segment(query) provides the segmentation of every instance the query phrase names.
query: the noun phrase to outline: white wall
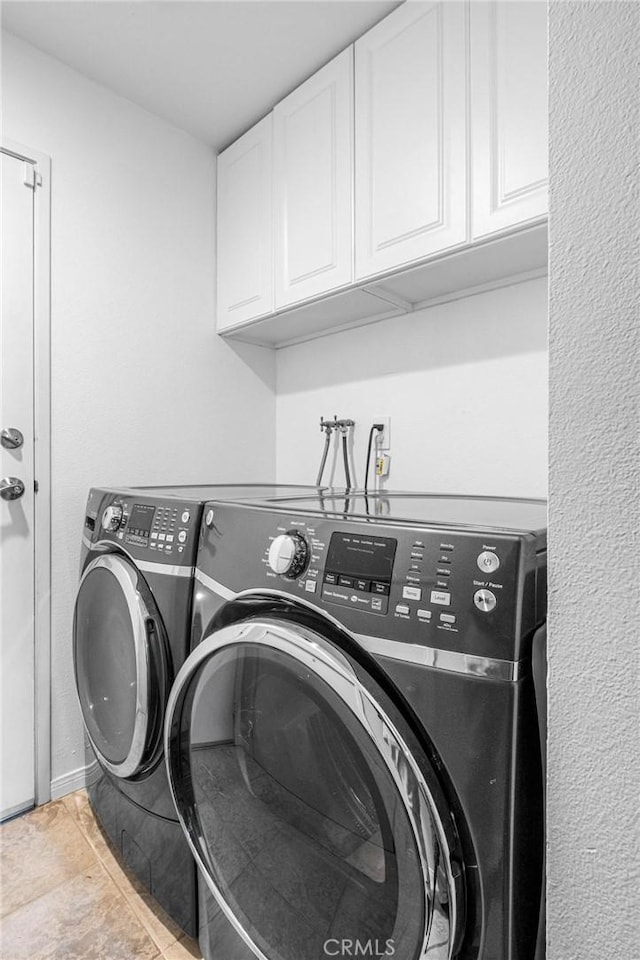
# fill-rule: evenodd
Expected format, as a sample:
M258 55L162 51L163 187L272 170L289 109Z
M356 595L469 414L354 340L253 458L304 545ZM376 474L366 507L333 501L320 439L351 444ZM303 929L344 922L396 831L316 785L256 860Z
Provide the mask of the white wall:
M537 279L279 350L277 354L277 470L280 481L315 482L324 440L319 429L319 416L355 419L354 450L357 484L362 486L369 428L376 416L391 416L391 471L386 488L533 496L546 496L547 280ZM340 462L335 473L335 483L345 483Z
M90 485L197 482L255 479L256 463L266 480L274 477L274 356L258 348L230 347L214 334L214 230L215 162L210 148L127 101L116 96L16 38L4 34L2 66L3 136L52 156L52 482L53 486L52 567L52 764L54 781L83 765L82 733L72 674L71 629L84 501Z
M637 257L640 244L638 50L640 46L640 8L637 3L550 3L550 490L549 726L548 817L548 960L637 960L640 956L640 874L637 849L639 778L638 765L638 532L640 525L638 470L638 390L640 367Z

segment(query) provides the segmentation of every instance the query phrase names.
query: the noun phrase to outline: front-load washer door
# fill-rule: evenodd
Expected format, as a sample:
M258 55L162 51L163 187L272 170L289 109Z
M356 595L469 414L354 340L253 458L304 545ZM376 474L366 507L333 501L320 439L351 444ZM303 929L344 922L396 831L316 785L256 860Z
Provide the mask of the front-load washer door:
M343 955L438 960L454 957L459 944L464 901L461 865L452 851L450 815L437 800L427 774L428 760L411 746L408 725L388 708L388 698L369 676L364 683L358 666L322 634L304 626L266 617L222 627L202 642L180 671L170 697L165 732L165 750L169 776L178 813L207 885L232 924L261 960L314 960Z
M117 778L132 778L140 776L157 762L162 750L162 728L169 684L167 647L161 618L150 593L133 564L124 556L108 552L88 563L80 583L74 612L74 661L77 691L87 734L100 763Z

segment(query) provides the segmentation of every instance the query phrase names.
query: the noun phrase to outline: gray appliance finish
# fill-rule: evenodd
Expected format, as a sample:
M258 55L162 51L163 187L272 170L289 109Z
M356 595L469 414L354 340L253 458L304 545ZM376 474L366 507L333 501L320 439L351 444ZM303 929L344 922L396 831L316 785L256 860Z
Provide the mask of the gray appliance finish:
M294 501L206 504L193 593L192 652L173 684L165 727L165 752L171 788L182 825L200 869L200 945L207 960L321 960L333 956L393 956L400 960L532 960L543 955L543 708L546 599L546 509L543 501L399 494L337 496L325 493Z
M93 488L88 495L82 539L81 578L75 606L73 646L77 690L88 741L88 765L97 760L97 776L89 787L90 800L99 820L126 864L184 930L195 936L197 929L196 867L181 830L168 785L163 757L162 734L165 708L172 681L188 655L194 567L203 503L212 497L217 499L309 494L310 488L256 484L129 488Z

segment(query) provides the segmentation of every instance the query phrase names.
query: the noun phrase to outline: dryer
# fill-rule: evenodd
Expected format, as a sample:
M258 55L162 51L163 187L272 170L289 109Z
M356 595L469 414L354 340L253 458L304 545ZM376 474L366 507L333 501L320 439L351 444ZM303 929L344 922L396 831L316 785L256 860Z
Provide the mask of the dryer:
M195 864L181 831L168 785L163 757L162 735L166 704L172 681L188 655L194 566L203 504L209 498L292 495L308 493L310 488L264 485L203 486L91 489L86 507L82 542L81 575L74 612L73 647L76 687L89 744L89 764L95 768L87 789L94 811L125 863L170 915L191 936L197 933Z
M181 824L201 871L200 943L206 960L317 960L338 956L396 957L400 960L531 960L542 950L543 886L543 674L535 676L543 649L546 608L546 509L543 501L397 494L356 495L345 498L319 495L293 502L207 503L197 564L191 653L173 685L165 727L165 752L170 783Z

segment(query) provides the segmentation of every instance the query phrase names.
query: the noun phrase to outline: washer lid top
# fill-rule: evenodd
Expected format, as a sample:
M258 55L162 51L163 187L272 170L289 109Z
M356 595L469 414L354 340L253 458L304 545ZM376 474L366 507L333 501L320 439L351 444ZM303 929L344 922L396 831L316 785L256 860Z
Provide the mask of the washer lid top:
M150 497L169 498L203 503L212 499L239 501L278 498L294 498L298 496L309 496L316 491L317 487L309 485L295 485L268 483L243 483L241 484L201 484L133 487L114 488L109 492L133 495L146 495Z
M514 533L542 533L547 527L547 501L541 500L400 492L385 492L366 495L360 492L345 493L328 490L306 497L279 498L251 504L273 510L309 512L342 518L346 518L405 522L425 526L467 528L478 530L498 530Z

